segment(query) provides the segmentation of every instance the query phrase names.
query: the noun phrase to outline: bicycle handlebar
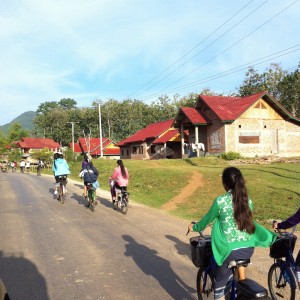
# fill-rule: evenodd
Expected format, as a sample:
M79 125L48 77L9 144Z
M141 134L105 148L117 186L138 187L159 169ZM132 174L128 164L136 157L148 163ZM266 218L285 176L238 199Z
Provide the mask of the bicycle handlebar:
M297 225L291 227L286 229L282 229L274 228L275 223L278 223L278 220L275 219L274 221L273 219L272 226L274 230L274 232L278 233L281 236L286 236L293 235L296 229ZM287 229L291 229L290 231L286 231Z
M199 235L203 238L205 238L204 234L203 233L204 229L203 231L199 231ZM188 228L186 235L187 236L190 232L190 231ZM196 222L194 221L192 221L191 224L196 224ZM211 224L206 227L209 227L210 226L211 228Z
M190 229L188 228L186 235L186 236L190 233ZM196 222L192 221L191 224L196 224Z

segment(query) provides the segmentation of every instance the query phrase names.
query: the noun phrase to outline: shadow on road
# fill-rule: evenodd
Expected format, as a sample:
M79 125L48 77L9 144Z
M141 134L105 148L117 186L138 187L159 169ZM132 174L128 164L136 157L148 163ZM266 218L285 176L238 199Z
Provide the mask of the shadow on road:
M166 235L166 238L174 242L175 243L174 246L177 250L177 252L179 255L183 255L189 257L190 259L190 245L186 243L183 242L176 237L171 235Z
M36 267L32 262L25 258L20 255L4 255L2 250L0 253L0 277L3 281L5 285L9 295L12 300L46 300L50 299L47 292L47 287L46 282L44 278L39 272Z
M98 195L97 198L100 202L101 204L109 208L113 207L112 206L112 201L105 198L100 198Z
M169 294L172 299L195 299L191 294L195 292L195 290L184 283L181 279L172 269L169 262L165 259L157 255L157 251L149 248L143 245L136 242L131 236L127 235L122 235L123 239L128 243L125 246L126 250L125 252L125 256L131 257L140 269L147 275L149 275L156 279L163 289Z

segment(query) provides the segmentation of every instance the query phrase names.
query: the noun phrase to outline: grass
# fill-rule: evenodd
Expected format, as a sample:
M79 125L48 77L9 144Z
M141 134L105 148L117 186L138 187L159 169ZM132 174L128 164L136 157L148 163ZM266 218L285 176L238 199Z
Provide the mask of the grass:
M128 169L130 174L130 181L129 186L130 196L133 201L154 207L159 209L165 203L169 201L178 194L183 187L190 181L192 172L196 170L203 174L204 185L196 190L184 203L180 205L171 213L182 218L189 220L198 220L207 212L216 196L224 192L221 182L221 175L224 168L231 163L216 157L204 157L188 159L168 160L124 160L124 163ZM253 164L236 166L242 171L246 181L248 192L254 204L254 219L261 223L270 227L270 220L280 217L284 219L296 211L300 204L300 163L272 163L274 164L262 165ZM109 190L108 179L116 166L116 160L94 160L93 162L100 172L99 182L100 180L101 189ZM80 180L78 176L81 166L81 162L76 163L70 163L72 174L70 177L76 180Z

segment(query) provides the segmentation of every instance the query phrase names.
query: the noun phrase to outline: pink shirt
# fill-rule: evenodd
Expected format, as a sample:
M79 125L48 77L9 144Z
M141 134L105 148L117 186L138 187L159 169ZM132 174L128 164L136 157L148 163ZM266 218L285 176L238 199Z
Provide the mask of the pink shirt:
M112 176L111 175L111 179L116 179L117 183L120 187L123 186L128 186L128 182L129 176L127 168L125 166L125 171L127 176L126 177L128 178L123 178L121 171L121 169L119 165L118 167L116 167Z

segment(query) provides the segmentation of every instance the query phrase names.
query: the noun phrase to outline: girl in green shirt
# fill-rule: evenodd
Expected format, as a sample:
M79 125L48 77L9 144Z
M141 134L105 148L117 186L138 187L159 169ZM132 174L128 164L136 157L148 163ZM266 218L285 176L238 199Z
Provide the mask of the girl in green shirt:
M217 264L214 289L214 299L224 299L224 292L226 284L232 276L231 270L227 267L230 261L240 259L249 259L253 254L255 246L269 247L276 238L276 235L258 224L254 223L252 219L252 213L253 205L251 200L248 195L243 176L240 170L234 167L229 167L223 170L222 181L226 193L216 198L207 214L197 223L189 225L189 230L198 232L204 230L210 223L214 221L211 235L212 241L212 247L214 258Z

